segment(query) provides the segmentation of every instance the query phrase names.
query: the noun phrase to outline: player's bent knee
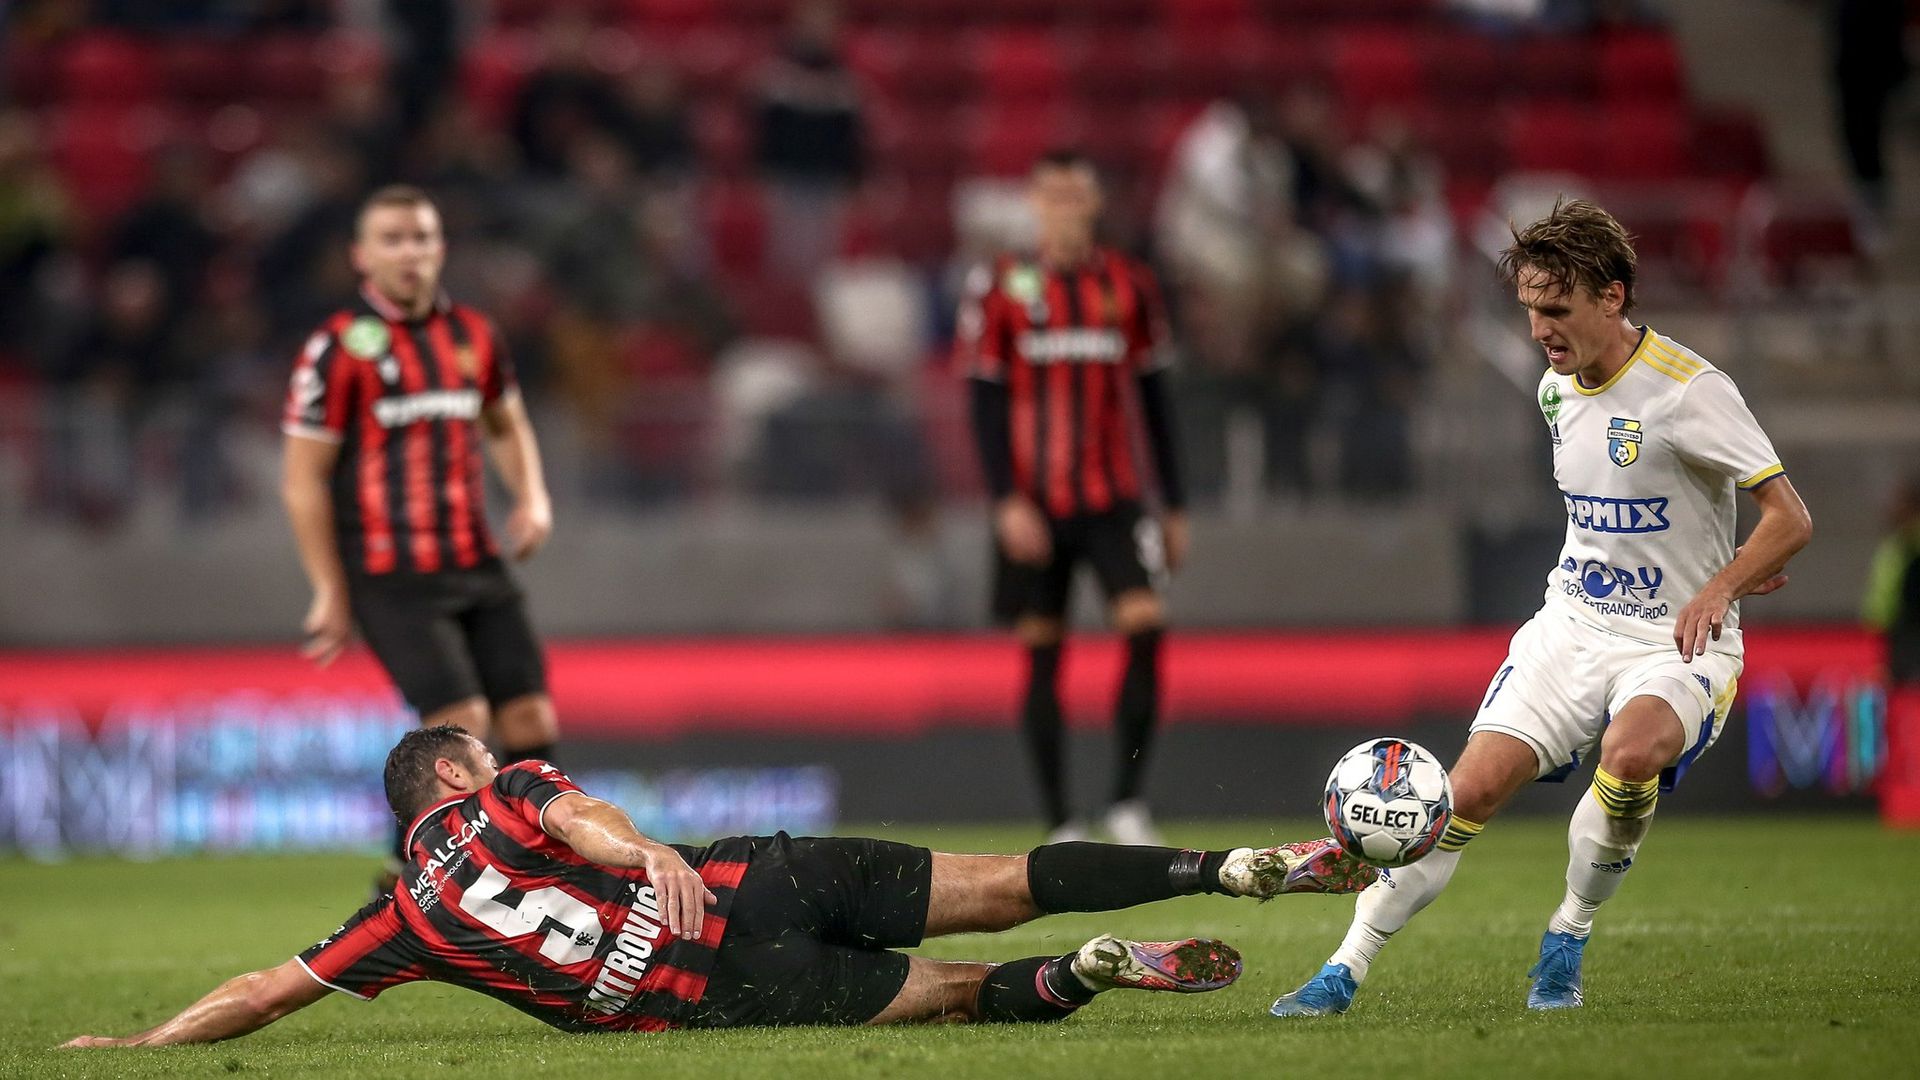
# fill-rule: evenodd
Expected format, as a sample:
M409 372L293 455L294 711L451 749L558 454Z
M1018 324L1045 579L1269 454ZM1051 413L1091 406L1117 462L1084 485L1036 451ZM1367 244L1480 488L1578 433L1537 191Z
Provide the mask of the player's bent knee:
M1113 603L1112 618L1115 629L1124 635L1130 635L1164 627L1165 617L1164 605L1157 595L1147 590L1133 590L1118 596Z
M1029 648L1053 646L1059 644L1064 638L1065 629L1064 620L1053 618L1049 616L1028 616L1020 619L1016 626L1016 634L1020 641Z
M1531 746L1517 738L1497 732L1482 732L1474 735L1449 774L1453 793L1453 810L1456 816L1483 825L1494 816L1517 791L1540 774L1540 757Z
M866 1023L871 1026L907 1023L954 1023L979 1021L977 1005L981 985L993 967L986 964L939 961L910 956L907 979L891 1003Z

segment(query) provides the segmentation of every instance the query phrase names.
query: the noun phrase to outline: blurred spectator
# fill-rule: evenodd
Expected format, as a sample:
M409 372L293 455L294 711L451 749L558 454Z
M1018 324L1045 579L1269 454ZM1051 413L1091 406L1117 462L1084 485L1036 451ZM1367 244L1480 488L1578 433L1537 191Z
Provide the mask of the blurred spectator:
M322 135L335 146L348 149L357 156L361 173L372 186L397 180L404 139L398 115L393 108L385 84L375 72L350 72L328 80L319 124Z
M1909 479L1895 495L1890 515L1891 529L1874 555L1863 606L1864 620L1886 637L1889 678L1896 684L1920 688L1920 475Z
M775 271L795 280L805 278L836 254L851 194L864 172L865 126L860 86L840 55L838 9L824 0L807 0L796 8L786 42L759 80L757 104L758 160L770 187L771 255Z
M1436 158L1419 143L1403 116L1383 114L1375 118L1369 137L1351 148L1345 156L1345 169L1353 188L1376 216L1374 246L1380 272L1411 285L1410 300L1418 304L1423 314L1437 314L1454 272L1454 225L1445 199L1443 173Z
M131 260L111 266L102 281L99 312L82 338L51 366L48 428L57 452L50 456L46 492L56 507L94 525L112 524L129 508L135 486L135 429L163 396L163 383L175 374L167 333L170 321L165 274L151 261Z
M626 115L609 77L594 67L590 45L595 28L582 11L561 8L542 27L542 63L522 89L511 124L524 166L534 173L552 177L567 172L575 141L590 134L619 134L626 126Z
M1827 13L1832 78L1838 98L1840 125L1858 203L1862 239L1870 253L1885 247L1889 201L1885 159L1885 128L1891 101L1910 71L1905 47L1909 5L1891 0L1823 0Z
M457 72L459 55L458 44L460 16L455 0L386 0L387 16L395 32L396 50L389 67L390 96L398 102L397 123L403 138L417 133L441 105Z
M1228 485L1236 416L1249 416L1264 436L1264 482L1276 488L1302 490L1305 483L1304 437L1315 394L1311 370L1288 344L1295 323L1316 307L1326 274L1322 242L1297 225L1295 158L1281 136L1275 112L1265 99L1251 97L1241 103L1219 102L1207 108L1180 137L1157 212L1157 237L1177 295L1188 362L1181 371L1180 398L1191 490L1199 497L1218 497Z
M71 230L72 212L60 183L41 155L33 119L22 111L0 112L0 348L45 344L35 340L32 330L44 324L28 316L41 306L42 271L56 260Z
M321 137L306 148L301 165L309 185L302 208L289 225L266 244L257 263L258 286L272 316L277 334L302 333L333 309L356 287L356 279L343 252L349 243L361 197L368 187L362 159L351 146Z
M170 322L196 300L220 242L205 220L213 189L206 161L197 149L180 145L161 151L156 162L154 187L121 218L109 247L115 262L143 261L157 267L165 284L164 302Z
M1886 717L1886 764L1877 785L1884 821L1909 826L1920 822L1920 476L1914 476L1897 491L1891 510L1891 531L1879 547L1871 567L1863 607L1864 620L1884 636L1889 687Z
M1380 501L1408 493L1413 487L1412 415L1418 381L1424 364L1408 328L1402 288L1374 292L1348 291L1334 298L1319 341L1319 366L1339 401L1340 488L1347 496Z
M622 110L619 135L639 171L650 178L677 180L691 173L695 166L695 148L686 103L674 70L664 62L639 64L622 82L619 88Z

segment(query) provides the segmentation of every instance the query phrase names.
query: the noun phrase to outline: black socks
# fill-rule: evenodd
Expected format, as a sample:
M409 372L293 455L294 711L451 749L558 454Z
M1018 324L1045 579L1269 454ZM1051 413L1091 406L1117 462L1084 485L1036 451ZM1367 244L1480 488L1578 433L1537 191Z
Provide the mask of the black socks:
M1030 670L1022 722L1040 784L1044 812L1049 828L1058 828L1068 820L1063 751L1063 724L1057 684L1062 652L1061 643L1028 648Z
M1081 1005L1091 1001L1098 992L1085 986L1070 969L1074 954L1057 957L1036 956L999 964L990 971L981 985L977 1000L977 1013L983 1022L1050 1022L1064 1019Z
M1156 628L1133 633L1126 638L1127 658L1116 705L1115 726L1118 756L1113 802L1124 802L1138 797L1148 751L1155 731L1159 709L1159 659L1162 631Z
M1226 892L1219 884L1219 870L1228 852L1198 852L1163 847L1129 846L1073 842L1036 847L1028 856L1028 884L1035 905L1044 913L1109 911L1200 892Z

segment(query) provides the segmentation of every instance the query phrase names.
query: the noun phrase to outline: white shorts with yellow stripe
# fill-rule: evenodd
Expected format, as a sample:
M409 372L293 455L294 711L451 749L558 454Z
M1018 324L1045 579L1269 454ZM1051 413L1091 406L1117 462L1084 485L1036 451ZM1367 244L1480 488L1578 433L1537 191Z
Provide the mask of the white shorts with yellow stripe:
M1721 736L1744 663L1740 651L1710 651L1686 663L1671 643L1655 644L1631 639L1600 628L1571 611L1549 604L1515 633L1507 656L1484 696L1470 731L1497 731L1529 744L1539 760L1539 780L1563 780L1595 751L1612 716L1635 697L1652 696L1666 701L1680 718L1684 737L1682 753L1662 775L1662 788L1669 791L1688 767Z

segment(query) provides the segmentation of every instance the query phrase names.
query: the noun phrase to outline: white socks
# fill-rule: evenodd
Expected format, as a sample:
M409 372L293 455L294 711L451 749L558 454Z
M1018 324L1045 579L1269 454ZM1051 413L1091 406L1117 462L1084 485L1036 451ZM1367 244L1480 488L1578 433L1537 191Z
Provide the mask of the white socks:
M1549 923L1549 930L1585 938L1591 934L1593 917L1598 907L1616 893L1650 825L1652 813L1651 800L1644 815L1635 817L1617 817L1607 814L1592 788L1587 789L1576 809L1569 824L1569 860L1565 898Z
M1382 872L1379 880L1357 897L1355 918L1345 939L1327 962L1347 965L1356 983L1365 979L1372 961L1390 937L1443 891L1458 866L1461 850L1436 850L1411 865Z

